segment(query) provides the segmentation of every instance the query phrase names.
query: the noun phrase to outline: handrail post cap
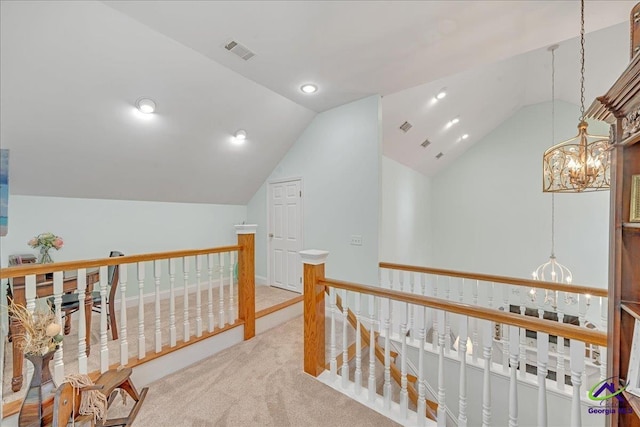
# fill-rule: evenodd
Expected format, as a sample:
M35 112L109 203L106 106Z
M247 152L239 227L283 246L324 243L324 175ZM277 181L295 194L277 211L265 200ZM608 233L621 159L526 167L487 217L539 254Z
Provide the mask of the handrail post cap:
M237 224L239 225L234 225L234 226L236 230L236 234L240 235L241 234L256 234L257 226L259 225L255 224Z
M299 251L303 264L318 265L325 264L329 253L328 251L313 249Z

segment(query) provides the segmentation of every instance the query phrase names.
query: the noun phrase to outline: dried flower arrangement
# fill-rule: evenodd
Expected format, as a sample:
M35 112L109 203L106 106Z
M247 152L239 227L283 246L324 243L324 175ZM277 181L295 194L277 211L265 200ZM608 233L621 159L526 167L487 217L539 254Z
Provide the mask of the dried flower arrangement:
M22 339L22 351L26 354L38 354L43 355L56 349L58 345L62 340L61 327L56 321L55 315L51 311L37 310L32 313L23 306L10 300L8 309L11 316L21 323L25 331L21 335Z

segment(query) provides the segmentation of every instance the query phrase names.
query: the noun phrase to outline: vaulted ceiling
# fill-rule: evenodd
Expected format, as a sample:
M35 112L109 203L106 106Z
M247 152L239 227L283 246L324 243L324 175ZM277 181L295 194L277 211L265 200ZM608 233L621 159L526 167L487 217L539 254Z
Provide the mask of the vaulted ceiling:
M454 149L438 163L407 160L434 156L419 146L425 136L443 145L451 142L437 135L444 119L459 114L472 143L522 105L547 99L539 91L548 80L544 54L535 52L524 58L507 59L578 35L579 5L578 1L343 2L305 1L298 2L150 1L69 2L3 1L0 7L0 145L11 150L11 193L32 195L245 204L318 112L376 93L384 95L384 153L428 175L455 157ZM587 6L587 31L593 31L626 21L633 1L588 1ZM602 53L615 64L607 69L615 77L625 63L627 37L624 23L618 30L605 30L607 43L622 53ZM424 116L425 102L443 85L451 93L437 115ZM144 119L135 114L134 102L142 96L156 100L158 113ZM246 62L223 48L233 38L257 53ZM412 119L418 125L402 140L394 133L403 121ZM572 102L577 70L568 71L565 98ZM241 128L248 132L247 142L241 146L231 144L232 133ZM298 89L306 81L319 85L318 94L304 95ZM567 42L558 52L575 61L575 43Z

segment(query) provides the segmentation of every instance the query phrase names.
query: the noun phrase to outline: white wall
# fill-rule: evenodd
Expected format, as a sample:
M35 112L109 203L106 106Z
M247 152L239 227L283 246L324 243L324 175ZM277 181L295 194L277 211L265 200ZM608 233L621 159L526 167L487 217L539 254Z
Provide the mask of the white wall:
M247 222L259 224L256 239L256 275L267 277L267 181L290 177L303 177L303 212L304 248L328 250L330 254L326 267L326 275L332 278L373 284L377 283L380 155L381 151L380 108L380 96L373 96L318 114L247 205ZM362 235L362 246L350 246L350 238L352 234Z
M59 251L51 251L54 261L61 261L107 257L111 250L119 250L128 255L150 252L222 246L236 243L234 224L242 223L246 218L246 206L112 200L62 198L10 195L9 204L9 227L7 236L0 238L1 260L2 266L6 266L8 255L15 253L37 253L26 244L29 239L40 233L50 231L64 238L65 246Z
M551 195L542 191L542 153L551 145L550 111L551 102L524 107L462 155L455 163L432 179L433 230L434 236L433 254L437 266L462 270L526 277L540 264L548 259L550 252L551 216ZM607 287L609 191L592 193L556 195L556 254L558 261L568 266L574 274L574 283L603 287ZM556 100L556 121L555 143L576 135L579 112L577 106ZM589 129L590 133L608 135L608 127L602 123L593 123Z
M380 230L380 261L426 266L432 265L431 246L432 242L431 192L431 179L418 172L387 157L382 155L381 215Z

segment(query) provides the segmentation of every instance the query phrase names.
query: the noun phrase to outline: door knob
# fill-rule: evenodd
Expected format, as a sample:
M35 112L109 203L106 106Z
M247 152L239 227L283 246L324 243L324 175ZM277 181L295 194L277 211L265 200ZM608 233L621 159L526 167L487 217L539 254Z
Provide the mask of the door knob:
M274 237L273 233L269 233L269 237L272 238Z

